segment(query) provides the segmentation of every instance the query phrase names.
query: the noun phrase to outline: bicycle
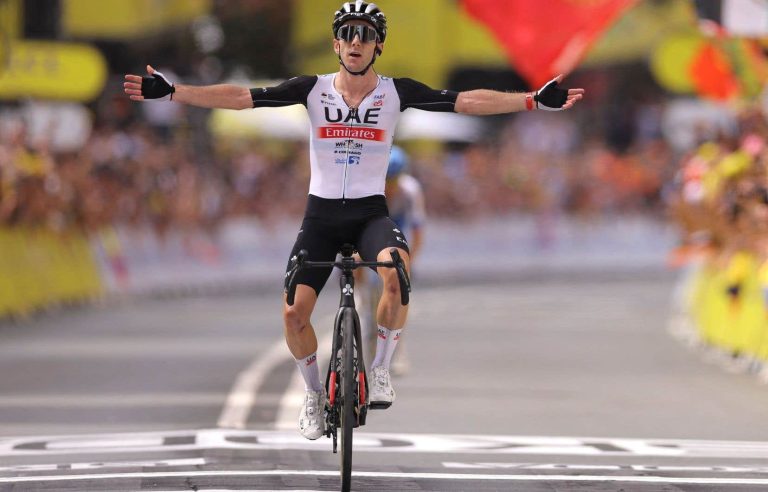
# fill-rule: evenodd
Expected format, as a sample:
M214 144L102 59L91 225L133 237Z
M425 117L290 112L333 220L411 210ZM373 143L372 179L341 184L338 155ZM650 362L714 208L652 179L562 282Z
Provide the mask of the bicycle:
M410 282L403 260L396 249L389 250L393 261L383 262L372 262L356 261L353 257L355 250L351 244L344 244L341 249L341 261L308 261L308 251L302 250L293 257L285 279L285 289L288 305L293 306L295 299L296 275L302 268L326 267L341 269L340 285L341 293L339 309L335 318L331 357L328 368L325 385L327 398L325 408L326 437L332 438L333 452L337 454L337 443L339 431L341 435L340 471L342 491L350 491L351 484L353 429L366 424L367 409L386 409L390 404L377 405L369 401L367 372L366 372L359 317L355 308L353 270L363 267L383 267L396 269L400 289L402 306L409 304Z

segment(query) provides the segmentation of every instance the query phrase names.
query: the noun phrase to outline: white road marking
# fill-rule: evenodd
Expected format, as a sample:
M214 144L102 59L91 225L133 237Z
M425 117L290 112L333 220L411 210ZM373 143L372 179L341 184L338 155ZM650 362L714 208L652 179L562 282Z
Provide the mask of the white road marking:
M226 395L219 393L197 393L193 392L179 393L168 393L158 392L133 394L128 393L116 394L59 394L10 394L0 395L0 408L28 408L33 407L42 408L122 408L145 407L214 406L220 405L225 401Z
M65 466L60 463L50 464L39 464L6 466L0 467L0 472L6 473L62 471L62 465L71 470L91 470L107 468L125 468L148 467L167 467L190 466L202 466L209 463L205 458L186 458L184 459L177 459L146 461L128 461L67 463Z
M451 469L501 470L505 469L547 471L577 471L590 470L613 471L650 472L701 473L730 473L753 474L768 474L768 466L694 466L672 465L639 465L635 464L605 465L550 463L513 463L491 462L442 462L443 467Z
M64 358L73 359L133 358L137 356L168 358L169 354L179 357L207 358L212 357L219 358L223 356L231 357L252 354L255 346L254 341L239 337L224 337L220 339L197 338L183 339L176 337L134 337L128 338L100 338L96 337L57 339L51 342L47 342L31 339L27 341L11 342L0 347L0 357L6 360L37 358L54 359Z
M768 442L747 442L641 439L586 438L561 437L459 435L372 433L360 432L355 434L355 452L502 455L508 456L517 455L621 456L646 456L692 458L745 458L768 459ZM328 452L332 446L329 439L309 441L301 437L297 431L207 429L199 430L70 436L26 437L0 439L0 456L32 456L121 453L171 452L177 451L223 449L248 450L295 450Z
M352 471L353 477L366 478L438 480L507 481L574 482L662 483L669 484L736 485L768 485L768 479L740 478L663 477L659 476L603 476L581 475L516 475L494 474L421 473L382 472ZM233 470L216 470L210 471L167 472L149 472L42 476L0 477L0 483L12 483L81 481L139 478L145 479L201 477L243 477L288 476L339 477L339 471L315 470L255 470L251 471Z
M248 368L239 374L233 387L228 396L217 423L219 427L226 428L241 429L245 427L248 417L255 402L256 397L255 393L266 377L273 368L287 360L291 360L291 355L284 341L275 342L262 356L255 359Z

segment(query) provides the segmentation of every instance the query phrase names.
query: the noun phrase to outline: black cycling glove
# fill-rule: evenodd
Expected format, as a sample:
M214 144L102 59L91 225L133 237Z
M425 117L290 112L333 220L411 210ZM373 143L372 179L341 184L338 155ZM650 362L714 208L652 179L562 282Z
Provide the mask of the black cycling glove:
M568 91L563 89L558 88L558 84L555 78L550 81L546 84L534 94L533 98L536 102L537 109L540 109L550 111L561 111L563 106L567 101Z
M172 100L172 96L175 91L174 85L166 79L166 78L160 71L156 71L150 76L142 76L141 95L146 99L162 99L170 95L169 100Z

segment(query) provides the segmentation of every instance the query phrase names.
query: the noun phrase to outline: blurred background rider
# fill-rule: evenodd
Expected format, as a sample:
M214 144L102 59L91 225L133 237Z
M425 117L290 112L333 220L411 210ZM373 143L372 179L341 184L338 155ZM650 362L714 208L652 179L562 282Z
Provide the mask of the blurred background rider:
M398 229L408 241L411 254L411 279L414 274L414 259L417 257L423 243L424 234L423 229L426 219L426 206L424 194L421 184L413 175L409 174L410 159L407 153L400 147L395 145L391 149L389 163L386 176L385 194L390 217L395 223ZM369 275L361 268L355 271L357 276L356 303L359 308L363 332L370 348L367 360L372 360L371 356L375 349L375 316L381 285L377 277ZM402 376L410 369L410 363L402 333L391 364L390 371L393 376Z

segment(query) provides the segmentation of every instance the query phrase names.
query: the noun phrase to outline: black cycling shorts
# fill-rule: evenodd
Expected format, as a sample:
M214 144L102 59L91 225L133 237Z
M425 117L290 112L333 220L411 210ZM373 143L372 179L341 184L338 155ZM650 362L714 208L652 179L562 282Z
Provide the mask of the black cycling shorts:
M309 261L334 261L343 244L348 243L353 245L364 261L375 261L379 252L386 248L396 247L409 252L405 236L388 216L388 209L384 195L375 195L357 199L325 199L309 194L304 220L289 258L287 271L290 267L290 259L303 249L307 250ZM310 286L319 294L331 273L332 268L307 268L297 272L296 283Z

